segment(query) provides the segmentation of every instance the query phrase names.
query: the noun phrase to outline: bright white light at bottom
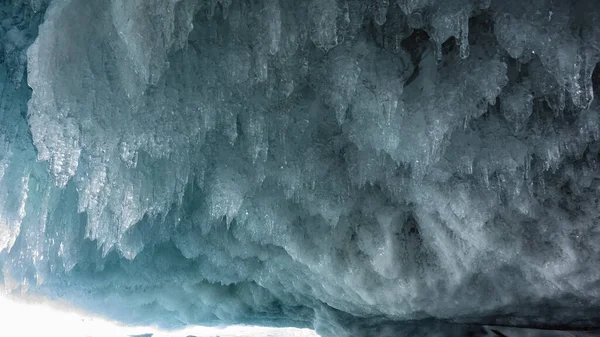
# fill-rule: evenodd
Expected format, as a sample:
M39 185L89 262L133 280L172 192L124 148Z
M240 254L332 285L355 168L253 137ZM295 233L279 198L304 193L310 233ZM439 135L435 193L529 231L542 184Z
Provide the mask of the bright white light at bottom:
M231 326L222 328L206 327L192 327L176 331L166 331L151 327L131 327L122 325L115 322L78 312L63 304L46 302L42 300L30 298L18 298L10 297L0 294L0 336L20 336L35 337L40 336L59 337L128 337L134 335L151 334L155 337L180 337L193 336L202 337L206 336L235 337L247 336L298 337L319 337L314 331L307 329L285 328L269 328L249 326Z

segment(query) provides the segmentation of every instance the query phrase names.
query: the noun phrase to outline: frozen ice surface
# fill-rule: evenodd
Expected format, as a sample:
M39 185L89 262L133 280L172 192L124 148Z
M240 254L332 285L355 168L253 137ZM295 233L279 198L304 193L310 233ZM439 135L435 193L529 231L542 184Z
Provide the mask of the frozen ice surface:
M596 98L600 89L600 6L593 0L368 0L52 0L10 0L0 3L0 283L7 292L27 291L64 299L92 311L129 323L176 327L198 324L252 324L314 328L324 336L409 335L455 331L469 333L472 325L506 325L571 329L600 325L600 210L600 107Z

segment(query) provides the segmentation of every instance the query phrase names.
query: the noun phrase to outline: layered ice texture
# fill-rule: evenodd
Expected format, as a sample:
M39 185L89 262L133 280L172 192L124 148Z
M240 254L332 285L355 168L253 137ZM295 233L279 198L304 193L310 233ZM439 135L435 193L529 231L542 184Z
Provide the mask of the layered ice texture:
M600 326L600 109L596 98L600 90L600 4L592 0L91 0L4 0L0 6L0 282L8 292L24 291L65 299L80 307L128 323L179 327L187 325L250 324L315 328L322 336L427 335L442 331L459 336L472 324L575 328Z

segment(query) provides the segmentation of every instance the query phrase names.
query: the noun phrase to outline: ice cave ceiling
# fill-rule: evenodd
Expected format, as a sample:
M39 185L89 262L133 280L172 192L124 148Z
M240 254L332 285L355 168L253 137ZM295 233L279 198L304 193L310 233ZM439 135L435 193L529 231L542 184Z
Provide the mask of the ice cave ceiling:
M27 292L68 300L76 306L130 324L157 324L167 327L201 324L251 324L315 328L322 336L411 336L454 330L458 336L473 324L567 328L600 327L600 109L597 98L600 90L600 5L596 0L0 0L0 283L6 292Z

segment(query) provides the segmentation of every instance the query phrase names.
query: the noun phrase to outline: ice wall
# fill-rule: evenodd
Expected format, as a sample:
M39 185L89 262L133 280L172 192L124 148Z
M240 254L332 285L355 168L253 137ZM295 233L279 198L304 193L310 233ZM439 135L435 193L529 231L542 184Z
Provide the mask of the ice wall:
M157 323L167 327L195 324L245 323L316 328L323 336L360 335L361 327L392 325L409 320L438 319L458 323L576 327L600 325L600 248L599 240L600 130L598 95L600 80L600 8L594 0L515 1L495 0L211 0L9 0L0 4L0 278L7 292L28 291L65 298L79 306L130 323Z

